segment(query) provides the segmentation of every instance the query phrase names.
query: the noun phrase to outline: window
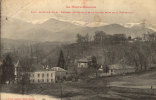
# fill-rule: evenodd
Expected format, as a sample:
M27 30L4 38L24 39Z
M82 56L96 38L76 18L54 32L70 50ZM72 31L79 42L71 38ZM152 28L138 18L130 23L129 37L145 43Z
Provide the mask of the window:
M63 80L67 79L65 78L67 77L63 76Z
M47 81L48 82L49 82L48 78Z
M44 77L44 73L43 72L42 77Z
M53 82L53 79L51 79L51 82Z
M53 75L53 73L51 73L51 78Z
M111 72L113 72L113 69L111 69Z
M32 83L34 83L34 80L32 80Z
M47 77L49 77L49 74L47 74Z
M44 82L44 79L42 79L42 82Z
M60 78L58 75L57 77L58 81Z
M38 84L40 82L39 78L38 80Z
M38 77L40 77L40 74L38 74Z

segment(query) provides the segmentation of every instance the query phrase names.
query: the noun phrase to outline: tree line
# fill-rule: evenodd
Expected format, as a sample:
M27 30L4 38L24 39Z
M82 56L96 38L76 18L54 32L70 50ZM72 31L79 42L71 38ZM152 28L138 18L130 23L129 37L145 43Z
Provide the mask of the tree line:
M141 40L136 40L131 38L131 36L127 36L123 34L119 34L109 35L102 31L96 31L93 37L89 36L89 34L83 35L77 34L77 38L76 43L71 44L63 47L65 54L65 56L71 59L81 58L89 56L95 56L97 60L97 63L101 65L107 66L112 64L121 63L135 67L137 72L147 70L152 67L152 65L156 64L156 33L147 34L146 39L145 41L144 38Z

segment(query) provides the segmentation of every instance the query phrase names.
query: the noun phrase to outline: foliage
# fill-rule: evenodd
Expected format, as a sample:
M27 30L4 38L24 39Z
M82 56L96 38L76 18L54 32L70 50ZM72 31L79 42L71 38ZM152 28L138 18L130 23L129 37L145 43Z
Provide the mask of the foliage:
M62 49L60 52L60 56L59 57L57 66L62 68L65 69L65 61Z
M94 55L96 59L97 63L97 64L102 65L105 67L112 64L119 63L128 64L126 65L134 66L136 69L136 71L141 71L148 70L151 66L151 65L155 63L156 55L156 40L152 39L150 41L146 41L140 40L137 41L129 36L130 37L127 37L123 34L119 34L109 35L102 31L97 31L96 33L95 31L94 39L93 41L77 43L68 45L67 45L65 50L64 48L64 53L71 57L74 55L73 59L78 58L86 57ZM68 51L69 53L66 52Z
M2 83L6 83L4 82L8 81L10 82L14 80L14 66L12 61L12 57L11 59L10 55L7 55L3 61L2 68L2 80L1 78Z
M67 69L67 67L73 67L77 66L74 63L76 59L78 59L90 56L95 56L97 65L102 65L105 67L112 64L119 63L127 64L128 65L136 67L136 71L141 71L148 70L148 68L150 68L152 64L156 64L156 42L155 33L150 34L146 35L146 39L148 39L143 41L143 38L139 37L137 38L127 37L123 34L119 34L109 35L102 31L96 31L94 37L93 35L93 40L91 40L91 36L89 33L84 35L78 34L77 33L76 39L76 43L58 45L57 43L52 45L53 44L49 42L36 44L36 46L32 45L31 47L26 47L22 49L18 49L15 54L17 53L18 54L16 60L19 59L21 60L21 65L27 69L28 70L32 70L33 66L31 66L32 64L37 63L38 65L42 65L57 66ZM55 59L58 57L60 59ZM59 51L61 48L61 52Z
M76 42L78 43L89 42L90 40L89 34L87 34L84 36L83 36L79 34L77 34L77 38Z

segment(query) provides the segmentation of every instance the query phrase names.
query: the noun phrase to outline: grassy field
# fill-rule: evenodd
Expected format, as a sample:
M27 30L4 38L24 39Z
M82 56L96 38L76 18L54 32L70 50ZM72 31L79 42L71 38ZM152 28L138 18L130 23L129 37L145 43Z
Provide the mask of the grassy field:
M135 74L131 74L122 76L115 76L98 78L94 79L90 79L80 82L71 82L65 83L59 84L61 83L51 84L32 84L24 87L25 94L38 94L49 95L54 96L60 98L61 96L61 87L62 89L62 94L63 100L109 100L156 100L156 71L154 70L155 71L144 72ZM0 91L4 92L21 93L21 86L19 85L14 84L12 85L4 85L0 88L3 89ZM151 86L152 84L152 88L151 90Z

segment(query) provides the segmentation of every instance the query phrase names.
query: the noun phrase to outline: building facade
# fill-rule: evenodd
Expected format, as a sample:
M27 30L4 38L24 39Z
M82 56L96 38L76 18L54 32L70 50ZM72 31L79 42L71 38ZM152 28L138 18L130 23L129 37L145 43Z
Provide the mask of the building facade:
M66 70L63 69L58 67L53 67L52 69L44 70L43 70L32 72L29 73L30 81L30 83L56 83L60 81L61 80L65 80L66 78L66 72L67 74Z
M30 83L55 83L55 73L57 72L53 71L37 71L35 72L30 72Z
M90 59L88 58L82 58L78 60L77 63L78 64L77 67L80 68L88 68L89 66Z

